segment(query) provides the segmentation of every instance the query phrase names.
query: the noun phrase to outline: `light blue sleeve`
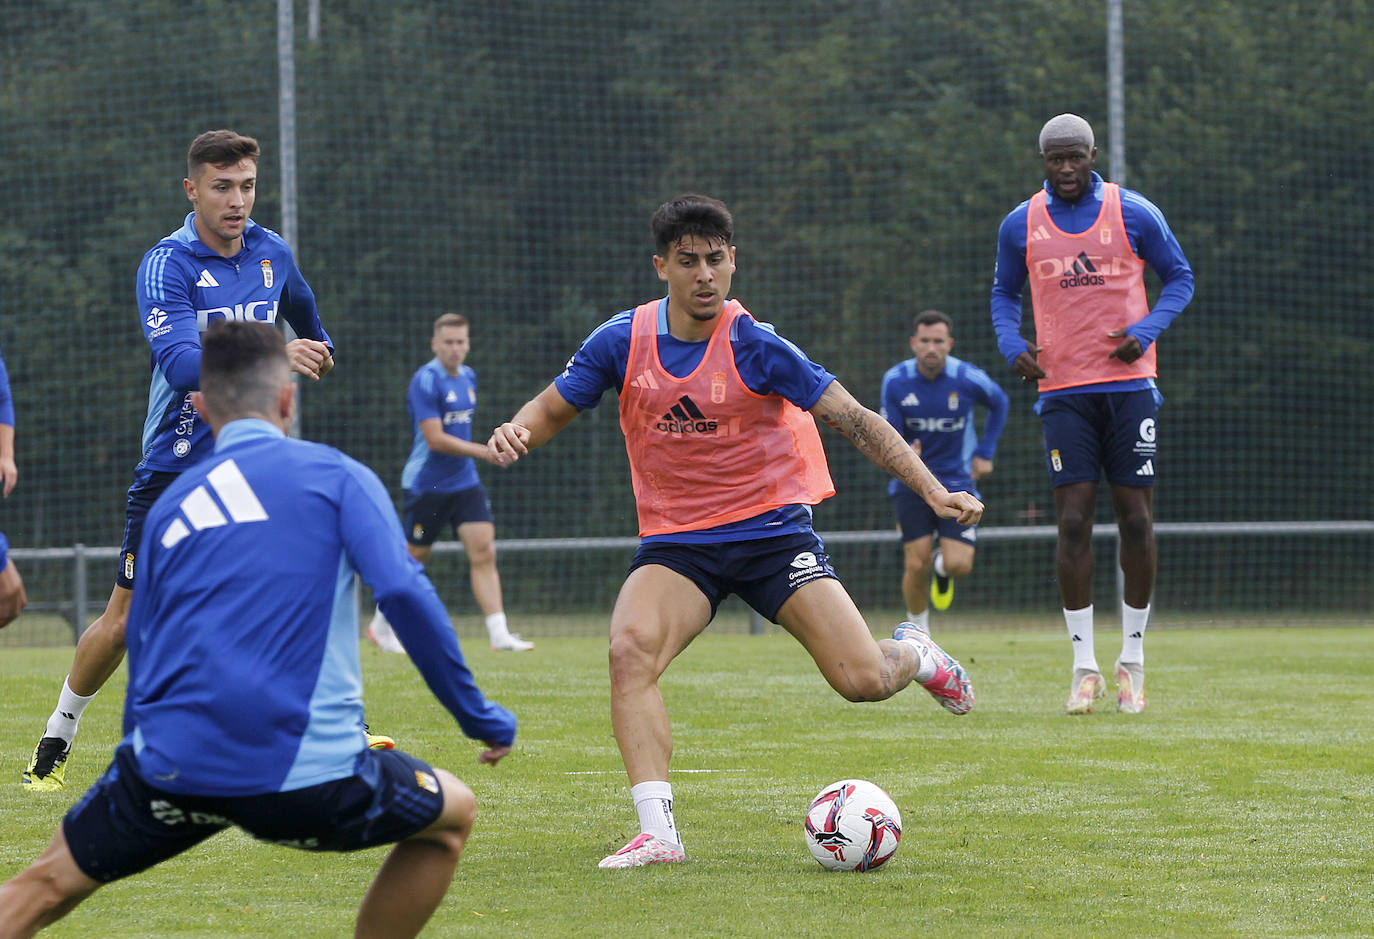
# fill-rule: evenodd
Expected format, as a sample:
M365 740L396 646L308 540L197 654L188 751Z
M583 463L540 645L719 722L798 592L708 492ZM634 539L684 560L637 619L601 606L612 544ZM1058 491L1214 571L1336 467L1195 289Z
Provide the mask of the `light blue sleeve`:
M404 536L387 492L373 471L345 457L344 502L350 509L339 514L345 551L364 581L371 587L380 609L388 619L429 688L452 715L467 736L491 745L509 745L515 738L516 718L510 711L485 698L467 667L447 612L421 566L407 553Z

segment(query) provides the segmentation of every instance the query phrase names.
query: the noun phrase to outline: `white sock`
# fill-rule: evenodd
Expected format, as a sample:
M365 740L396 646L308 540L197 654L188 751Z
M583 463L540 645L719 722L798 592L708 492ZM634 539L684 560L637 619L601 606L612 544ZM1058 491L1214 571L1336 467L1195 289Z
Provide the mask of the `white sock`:
M933 569L935 574L942 577L948 576L945 566L942 552L937 552L934 557L933 564Z
M506 616L504 612L499 612L485 616L485 624L490 638L493 642L508 637L508 626Z
M920 625L929 628L929 616L930 618L929 607L917 615L908 610L906 614L906 622Z
M673 812L673 800L671 784L666 781L648 781L632 786L631 793L639 819L640 830L668 842L681 845L680 835L676 827Z
M1150 610L1149 603L1142 609L1134 608L1122 602L1122 621L1123 641L1120 659L1123 663L1143 664L1143 637L1147 626Z
M1095 655L1093 631L1093 614L1094 608L1091 604L1086 607L1078 610L1063 609L1063 614L1073 647L1074 665L1075 671L1080 670L1100 671Z
M69 742L73 741L76 735L79 721L85 709L95 695L81 696L72 692L65 678L58 704L48 721L44 736L58 737Z
M908 643L916 652L919 664L914 680L918 683L925 682L934 676L937 669L937 663L933 655L928 654L924 646L913 638L906 638L899 641Z

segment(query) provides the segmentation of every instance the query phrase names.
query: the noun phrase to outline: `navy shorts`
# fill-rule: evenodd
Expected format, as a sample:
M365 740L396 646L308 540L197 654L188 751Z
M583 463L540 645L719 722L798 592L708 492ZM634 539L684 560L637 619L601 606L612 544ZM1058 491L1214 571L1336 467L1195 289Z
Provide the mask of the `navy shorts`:
M250 796L200 796L165 792L147 784L139 774L132 746L125 742L116 749L114 762L63 818L63 832L77 866L94 881L109 882L137 873L181 853L233 824L264 842L314 851L350 851L398 842L428 828L442 812L443 795L431 766L401 751L365 750L356 775L297 790Z
M959 524L956 518L943 518L937 515L927 502L907 486L900 486L892 497L904 544L938 532L939 538L958 539L973 544L976 540L976 525L966 526ZM971 492L977 498L977 490L963 490Z
M628 572L649 564L664 566L690 579L710 601L712 618L723 599L733 593L770 621L776 623L776 613L795 591L805 584L821 578L839 579L831 566L822 541L814 532L809 531L771 538L710 544L646 543L640 545L631 561Z
M473 522L494 522L490 502L484 487L479 484L456 492L407 492L404 499L404 526L409 543L419 546L432 546L447 525L456 532L461 524Z
M127 494L126 521L120 554L120 562L115 581L118 586L132 590L134 583L135 558L145 519L151 507L161 495L181 474L177 471L152 470L141 464L135 469L134 480Z
M1040 409L1048 471L1053 488L1080 482L1098 482L1104 474L1110 485L1148 487L1154 486L1158 468L1156 458L1156 424L1160 401L1154 389L1135 391L1075 394L1046 398Z

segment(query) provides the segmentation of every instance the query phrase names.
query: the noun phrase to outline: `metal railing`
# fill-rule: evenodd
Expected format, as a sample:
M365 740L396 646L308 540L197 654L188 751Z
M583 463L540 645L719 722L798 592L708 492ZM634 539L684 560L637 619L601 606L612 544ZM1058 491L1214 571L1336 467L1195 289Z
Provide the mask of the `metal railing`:
M9 553L21 566L28 561L72 561L71 601L31 602L29 609L57 611L69 620L75 642L91 619L88 591L90 562L116 559L120 549L115 546L88 546L79 543L71 547L49 548L12 548ZM1332 520L1328 521L1182 522L1159 522L1153 527L1157 536L1276 536L1310 534L1374 534L1374 520ZM631 550L639 544L638 537L617 537L513 539L496 541L498 553L527 553L560 550ZM979 542L1053 540L1058 530L1051 525L979 527ZM900 537L895 528L881 530L821 532L823 539L830 544L896 543ZM1094 526L1093 538L1120 540L1116 525L1100 523ZM439 554L462 554L465 550L460 542L439 541L433 547ZM763 633L767 622L757 614L752 614L750 632ZM1124 589L1122 572L1118 569L1116 575L1118 601Z

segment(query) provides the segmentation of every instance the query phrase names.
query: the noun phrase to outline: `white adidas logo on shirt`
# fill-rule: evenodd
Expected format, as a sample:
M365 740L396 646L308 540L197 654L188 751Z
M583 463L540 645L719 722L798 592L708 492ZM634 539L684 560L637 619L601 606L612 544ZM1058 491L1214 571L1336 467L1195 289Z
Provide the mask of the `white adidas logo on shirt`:
M207 269L202 269L199 277L196 283L197 287L218 287L220 286Z
M205 478L235 523L266 521L269 517L232 457L209 472ZM186 520L175 518L161 534L160 540L163 548L170 548L191 534L192 528L196 531L223 526L230 523L204 485L199 485L178 505Z
M907 395L900 403L902 407L912 407L919 406L919 400L913 392Z

